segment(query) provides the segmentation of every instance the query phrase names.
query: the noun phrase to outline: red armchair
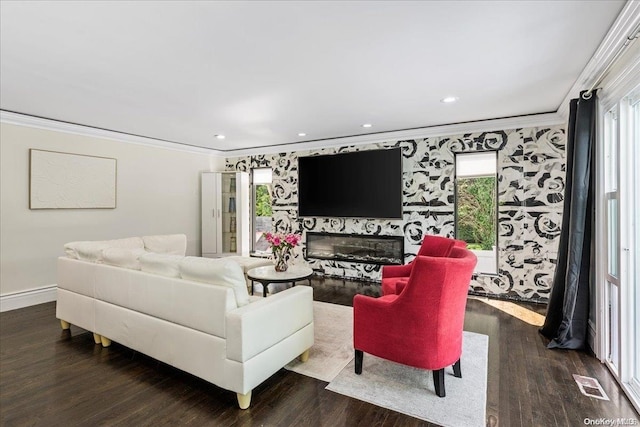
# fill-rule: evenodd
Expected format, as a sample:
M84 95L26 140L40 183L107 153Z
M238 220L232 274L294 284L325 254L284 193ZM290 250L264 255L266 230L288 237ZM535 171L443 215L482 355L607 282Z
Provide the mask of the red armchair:
M454 247L448 257L417 256L407 283L400 295L391 294L376 298L356 294L353 301L354 322L355 373L362 374L364 352L402 364L433 371L436 394L441 397L445 397L444 368L452 365L455 377L461 377L460 359L462 348L462 335L467 295L472 274L477 261L476 256L466 248Z
M424 256L441 257L448 256L454 246L466 248L466 242L460 240L452 239L440 236L430 235L426 235L423 239L423 241L419 250L417 256ZM405 265L393 265L383 266L382 271L382 295L386 295L399 293L398 284L400 284L400 288L405 285L411 273L412 262Z

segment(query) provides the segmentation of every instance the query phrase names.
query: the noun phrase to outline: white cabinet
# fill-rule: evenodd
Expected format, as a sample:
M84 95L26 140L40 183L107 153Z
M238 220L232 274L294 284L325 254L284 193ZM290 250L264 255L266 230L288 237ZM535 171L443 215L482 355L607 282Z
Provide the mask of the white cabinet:
M203 172L201 184L202 194L201 198L202 214L202 257L219 257L231 255L241 255L248 256L250 247L249 206L249 174L245 172Z

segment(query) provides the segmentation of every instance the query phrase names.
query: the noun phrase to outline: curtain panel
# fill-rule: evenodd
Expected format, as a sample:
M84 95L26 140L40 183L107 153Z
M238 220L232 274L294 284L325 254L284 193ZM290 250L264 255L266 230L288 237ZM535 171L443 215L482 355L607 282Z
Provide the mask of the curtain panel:
M595 172L596 102L595 90L587 99L584 91L580 94L580 98L571 100L566 149L567 156L566 167L565 193L561 233L558 251L558 257L544 325L539 331L550 340L547 348L584 349L587 342L590 296L590 282L593 278L593 257Z

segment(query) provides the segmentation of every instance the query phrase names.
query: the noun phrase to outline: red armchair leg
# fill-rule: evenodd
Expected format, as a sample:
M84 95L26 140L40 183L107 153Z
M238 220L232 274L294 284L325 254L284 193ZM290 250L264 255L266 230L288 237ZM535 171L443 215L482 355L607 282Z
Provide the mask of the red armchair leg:
M440 397L445 397L444 373L444 369L441 369L432 371L433 373L433 377L436 394Z
M453 366L454 376L458 378L460 378L462 377L461 372L461 368L460 359L458 359L458 360Z
M357 350L355 350L355 373L359 375L362 373L363 359L363 351Z

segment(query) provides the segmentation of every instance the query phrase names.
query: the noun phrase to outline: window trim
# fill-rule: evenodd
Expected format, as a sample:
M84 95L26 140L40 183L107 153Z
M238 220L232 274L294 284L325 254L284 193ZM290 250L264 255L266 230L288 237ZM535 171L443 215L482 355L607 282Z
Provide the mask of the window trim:
M499 164L498 159L499 150L495 149L489 150L478 150L462 152L454 152L454 177L453 181L454 185L454 238L458 238L458 178L457 168L459 155L469 156L475 154L494 153L495 157L495 171L493 176L495 179L495 207L494 214L495 222L494 226L495 240L495 272L490 272L474 271L474 275L494 277L499 276L500 269L499 256L500 247L499 238L499 194L498 190L499 176ZM483 175L473 176L469 175L464 177L466 179L471 178L490 177L493 175Z
M250 182L251 192L250 215L250 228L251 232L250 247L250 255L256 257L267 257L271 255L270 251L256 251L255 247L256 241L255 242L256 230L256 189L257 185L272 185L272 180L269 184L261 182L257 184L254 181L254 172L257 168L262 170L267 169L273 171L272 167L258 167L250 169Z

